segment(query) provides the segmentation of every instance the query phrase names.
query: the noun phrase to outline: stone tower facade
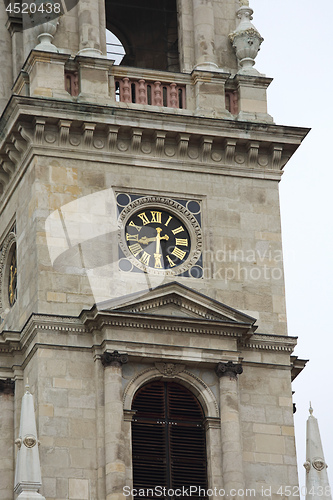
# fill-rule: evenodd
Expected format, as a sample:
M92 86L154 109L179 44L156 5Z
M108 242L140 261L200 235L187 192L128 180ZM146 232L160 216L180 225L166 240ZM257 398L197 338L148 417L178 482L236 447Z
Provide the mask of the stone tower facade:
M41 494L48 500L123 500L125 489L142 485L174 487L193 478L192 455L200 456L200 485L213 490L213 496L245 497L250 489L259 497L281 498L278 489L298 485L294 435L291 381L305 365L292 354L297 339L287 336L278 189L282 170L309 130L277 125L267 111L266 90L272 80L254 69L254 60L263 38L251 22L253 12L245 0L164 0L120 1L81 0L47 4L50 12L23 12L7 2L0 4L1 55L0 190L0 424L3 436L0 451L0 495L3 500L14 499L15 443L20 427L20 406L27 378L34 400L42 478ZM196 451L177 462L177 442L187 451L194 434L187 440L185 430L176 439L175 428L190 426L195 414L201 440ZM127 52L120 66L107 58L106 28L117 36ZM147 459L147 449L153 449L154 439L145 447L139 436L144 436L149 422L161 437L161 453ZM153 412L158 396L174 407L178 417ZM160 468L163 485L152 479L151 471L163 454ZM185 399L193 410L184 417ZM182 462L187 464L176 483Z

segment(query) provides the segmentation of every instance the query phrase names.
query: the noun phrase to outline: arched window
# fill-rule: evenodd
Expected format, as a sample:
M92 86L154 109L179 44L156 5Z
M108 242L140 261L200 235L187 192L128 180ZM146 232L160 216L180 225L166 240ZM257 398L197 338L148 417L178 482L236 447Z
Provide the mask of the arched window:
M134 67L177 72L179 68L178 37L178 21L176 0L105 0L106 28L116 36L124 48L125 55L120 64ZM117 49L109 45L107 50Z
M203 425L204 416L203 409L193 393L178 383L157 381L143 386L136 394L131 408L137 412L133 418L132 429L133 486L138 489L154 488L157 486L164 487L168 489L185 488L196 486L206 489L207 485L207 476L205 431ZM193 498L200 495L192 495Z

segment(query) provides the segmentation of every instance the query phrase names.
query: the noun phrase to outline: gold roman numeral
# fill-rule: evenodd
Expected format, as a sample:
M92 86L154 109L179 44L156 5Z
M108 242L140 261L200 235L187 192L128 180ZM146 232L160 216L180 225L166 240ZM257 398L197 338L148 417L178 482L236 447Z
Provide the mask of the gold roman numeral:
M133 234L126 233L126 240L129 241L138 241L138 238L139 234L131 235Z
M139 243L135 243L135 244L129 246L129 249L134 256L137 256L142 250L142 248Z
M137 217L140 217L143 223L143 225L145 225L151 222L148 218L145 212L142 213L137 215L139 216Z
M183 251L180 249L176 247L175 247L173 251L170 253L174 255L181 260L185 257L186 253L187 252Z
M183 246L188 246L188 239L186 239L176 238L176 245Z
M168 225L172 218L172 216L169 216L169 217L166 223L165 222L165 226L169 226Z
M170 265L170 267L174 267L176 265L168 255L167 258L167 259Z
M142 226L139 226L135 225L133 221L132 220L129 224L129 226L134 227L135 227L137 231L141 231L140 230Z
M184 231L184 228L181 226L179 226L179 227L173 230L172 231L173 234L175 235L179 233L180 232Z
M148 266L149 266L150 256L147 252L144 251L143 254L139 260L144 264Z
M151 211L152 218L151 222L161 223L161 218L162 212L155 211Z

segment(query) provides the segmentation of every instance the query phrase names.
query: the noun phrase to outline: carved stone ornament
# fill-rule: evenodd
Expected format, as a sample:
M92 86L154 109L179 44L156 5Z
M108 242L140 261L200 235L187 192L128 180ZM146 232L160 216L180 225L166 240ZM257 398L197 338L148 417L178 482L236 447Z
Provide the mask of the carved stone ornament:
M260 46L264 39L262 38L260 34L251 22L253 11L249 6L248 2L243 1L240 8L237 11L237 17L241 20L235 31L228 35L236 54L240 68L239 74L250 74L257 75L259 74L257 70L253 68L255 61L254 61L260 49Z
M127 363L128 361L128 355L126 354L121 354L117 351L112 352L114 353L105 352L101 357L101 361L104 367L105 366L109 366L115 364L122 365Z
M315 458L312 462L313 467L318 471L320 471L326 468L326 464L324 460L320 458Z
M156 363L155 366L159 372L165 376L172 377L174 377L185 370L186 366L181 364L167 363Z
M22 440L21 438L17 438L15 441L15 445L17 445L20 450L22 444Z
M218 363L218 364L215 370L219 378L223 377L224 376L228 376L231 378L237 379L237 375L243 373L243 369L241 364L236 364L231 361L226 362L228 363L222 362Z
M50 52L58 52L57 48L52 42L58 26L59 22L57 18L56 19L52 19L44 23L39 25L34 28L36 37L37 37L39 43L36 45L35 50L45 51Z
M306 470L306 473L309 473L311 466L311 464L309 460L307 460L303 465Z
M25 436L23 440L23 444L28 448L33 448L37 443L37 438L32 435L27 435L29 436Z

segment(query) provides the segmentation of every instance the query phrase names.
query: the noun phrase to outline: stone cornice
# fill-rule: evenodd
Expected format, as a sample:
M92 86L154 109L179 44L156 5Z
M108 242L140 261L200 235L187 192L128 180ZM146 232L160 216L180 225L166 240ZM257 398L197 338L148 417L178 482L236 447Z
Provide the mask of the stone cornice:
M7 368L1 370L2 377L11 378L10 374L13 366L25 366L39 348L62 348L91 351L110 352L116 350L121 353L126 352L129 358L146 358L160 362L160 348L164 351L163 363L197 363L199 359L208 366L230 359L237 353L237 359L242 359L242 365L254 364L258 366L265 365L273 367L282 366L292 371L292 379L304 368L306 362L291 355L291 360L282 357L280 362L269 358L254 363L250 355L248 359L246 353L258 350L279 353L283 356L290 354L296 344L296 338L276 335L252 334L247 325L229 323L224 326L219 322L191 319L178 321L178 318L154 317L147 318L137 315L99 312L97 316L88 320L89 325L83 324L83 318L67 317L37 314L30 318L21 332L3 331L0 337L0 354ZM186 356L179 357L178 347L169 343L168 336L163 336L156 346L156 336L158 332L162 333L181 333L189 339L191 335L213 335L220 336L221 340L219 347L204 347L205 343L200 346L186 347ZM148 336L143 343L141 337L132 333L139 328L152 331L153 337ZM187 345L187 341L181 343L182 349ZM10 364L4 361L10 356ZM122 336L117 335L117 330L122 332ZM129 335L125 332L128 328Z
M290 357L291 365L291 377L292 381L298 376L305 367L307 363L310 360L307 360L301 359L296 356L292 356Z
M135 104L131 106L118 103L108 107L100 105L52 99L13 96L10 101L0 121L0 127L3 131L0 137L0 182L5 192L13 179L17 177L17 171L23 167L32 150L35 154L63 157L72 157L89 160L93 151L94 158L103 161L131 162L134 153L138 162L148 167L156 168L156 160L163 161L163 168L210 172L221 175L232 175L279 179L281 174L281 170L307 133L309 129L199 117L188 110L171 111L150 106L149 110L142 109ZM162 129L157 128L160 119Z
M0 353L13 353L20 350L20 333L18 332L4 331L0 334Z
M174 332L194 334L211 335L224 336L238 338L247 337L252 334L252 325L233 322L199 319L201 318L188 318L172 317L160 315L149 315L133 313L122 313L101 311L91 315L86 313L81 317L89 331L100 330L106 327L132 328L165 332Z
M253 334L251 338L247 340L242 339L239 343L240 349L245 350L258 350L279 351L292 353L294 349L297 344L297 337L291 337L287 336L260 334Z

